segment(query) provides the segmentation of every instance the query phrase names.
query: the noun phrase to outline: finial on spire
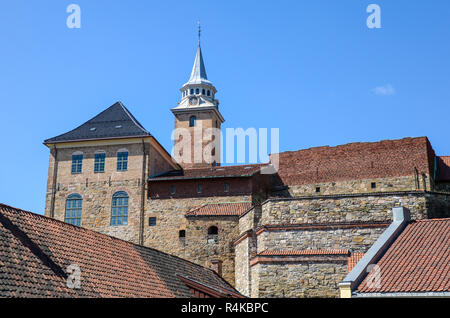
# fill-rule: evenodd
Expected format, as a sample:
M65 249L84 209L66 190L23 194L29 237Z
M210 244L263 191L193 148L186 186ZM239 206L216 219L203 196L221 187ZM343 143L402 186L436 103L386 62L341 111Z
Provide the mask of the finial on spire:
M198 42L200 46L201 29L200 20L198 20Z

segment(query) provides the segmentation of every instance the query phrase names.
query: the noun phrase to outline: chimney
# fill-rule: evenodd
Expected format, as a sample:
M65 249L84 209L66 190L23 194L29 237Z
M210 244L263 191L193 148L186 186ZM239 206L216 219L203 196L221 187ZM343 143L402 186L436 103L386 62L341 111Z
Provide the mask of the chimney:
M220 260L215 259L217 260L211 260L211 269L215 271L219 276L222 276L222 263L224 263Z

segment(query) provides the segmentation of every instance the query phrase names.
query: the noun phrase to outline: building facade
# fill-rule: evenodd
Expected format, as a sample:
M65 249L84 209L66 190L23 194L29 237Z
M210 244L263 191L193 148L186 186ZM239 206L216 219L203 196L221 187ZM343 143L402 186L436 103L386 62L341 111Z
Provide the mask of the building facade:
M176 131L173 158L131 114L123 104L118 102L76 129L45 141L50 153L45 214L50 217L166 252L214 269L241 293L253 297L339 297L338 283L347 275L350 260L370 247L392 221L392 207L403 206L410 210L413 220L450 217L450 159L437 156L426 137L391 140L372 143L356 143L333 147L320 147L279 154L279 169L272 175L260 173L267 164L222 166L220 162L220 137L213 134L224 122L216 96L217 90L207 78L201 49L199 44L190 80L181 87L181 102L170 110L174 113ZM194 151L187 152L180 144L189 144Z

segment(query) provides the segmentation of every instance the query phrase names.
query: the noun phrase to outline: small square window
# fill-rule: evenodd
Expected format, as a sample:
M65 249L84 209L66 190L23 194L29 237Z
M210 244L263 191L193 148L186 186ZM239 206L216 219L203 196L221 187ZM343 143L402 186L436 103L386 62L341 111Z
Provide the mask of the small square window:
M202 185L200 184L198 184L198 188L197 191L198 193L202 193Z
M321 191L320 187L316 187L316 193L320 193Z
M185 238L186 234L185 230L180 230L179 233L179 238Z
M371 188L374 189L376 189L376 183L374 182L371 183Z
M156 217L150 217L149 220L149 226L156 226Z

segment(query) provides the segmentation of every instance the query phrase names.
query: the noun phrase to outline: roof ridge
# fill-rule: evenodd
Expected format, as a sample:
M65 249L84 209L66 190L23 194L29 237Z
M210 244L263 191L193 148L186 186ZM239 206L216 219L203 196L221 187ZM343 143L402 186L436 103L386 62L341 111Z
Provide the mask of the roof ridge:
M118 101L119 105L123 108L126 113L130 118L136 125L137 126L142 130L147 133L150 134L137 120L131 113L123 104L121 101Z
M435 218L431 219L426 219L412 220L411 224L412 223L420 223L418 222L423 223L427 222L442 221L450 221L450 218Z

